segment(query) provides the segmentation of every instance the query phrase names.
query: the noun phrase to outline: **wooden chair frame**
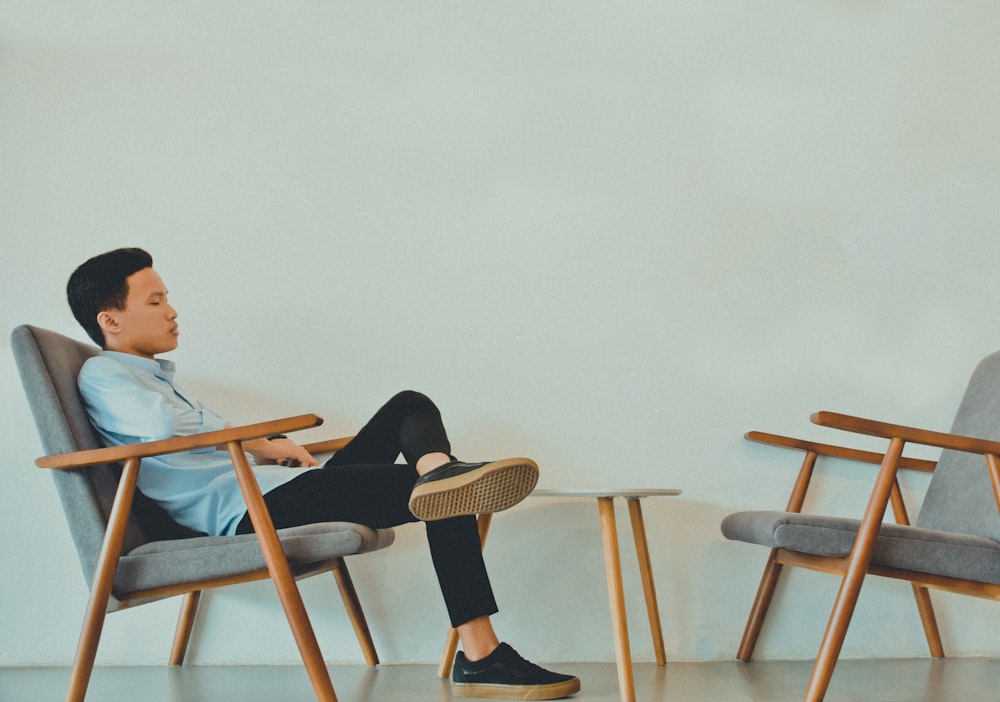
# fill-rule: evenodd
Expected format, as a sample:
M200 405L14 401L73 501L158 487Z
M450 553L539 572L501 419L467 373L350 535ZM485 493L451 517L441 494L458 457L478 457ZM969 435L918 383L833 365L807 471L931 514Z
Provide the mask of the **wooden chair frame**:
M226 446L266 562L266 569L238 576L190 582L174 586L127 593L116 593L116 597L126 603L181 594L185 594L170 656L170 665L182 665L187 650L202 590L269 578L273 581L318 700L337 702L331 680L295 580L329 568L329 564L318 571L295 574L289 564L242 445L242 441L319 426L323 420L312 413L217 431L138 444L45 456L36 460L37 467L64 470L109 463L122 463L123 467L95 572L66 698L67 702L83 702L90 679L119 561L142 458L214 446ZM343 558L335 560L333 571L350 619L368 664L377 665L378 659L361 606ZM305 445L312 453L330 452L343 447L349 441L348 437Z
M851 553L842 557L824 557L781 549L771 550L744 632L737 658L747 662L751 657L783 566L790 565L840 575L842 580L818 654L805 698L806 702L817 702L825 696L851 620L865 576L869 574L910 581L931 654L934 658L944 658L944 652L928 589L935 589L983 598L1000 600L1000 585L871 565L871 559L887 507L891 503L896 523L910 525L897 478L899 469L934 471L937 462L901 456L905 445L911 443L983 455L1000 511L1000 442L947 433L936 432L825 411L813 414L810 421L821 426L889 439L887 451L883 454L806 441L760 432L748 432L747 440L806 452L786 510L801 512L817 457L826 456L880 465Z

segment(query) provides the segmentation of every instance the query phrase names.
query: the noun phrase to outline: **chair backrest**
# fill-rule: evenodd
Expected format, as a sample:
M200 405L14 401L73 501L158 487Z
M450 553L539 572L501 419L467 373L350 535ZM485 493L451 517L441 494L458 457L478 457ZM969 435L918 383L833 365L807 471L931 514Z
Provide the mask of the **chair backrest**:
M984 457L979 455L949 450L943 450L927 492L916 523L919 527L985 537L1000 542L1000 515ZM973 373L951 428L952 433L1000 441L1000 351L983 358Z
M44 450L48 455L102 447L101 439L90 423L77 388L77 376L85 360L100 352L98 348L45 329L24 325L14 329L11 336L12 348L22 382ZM84 469L51 470L78 553L82 569L89 585L96 566L120 474L120 465L99 465ZM122 553L151 541L194 536L198 534L176 523L156 504L137 491Z

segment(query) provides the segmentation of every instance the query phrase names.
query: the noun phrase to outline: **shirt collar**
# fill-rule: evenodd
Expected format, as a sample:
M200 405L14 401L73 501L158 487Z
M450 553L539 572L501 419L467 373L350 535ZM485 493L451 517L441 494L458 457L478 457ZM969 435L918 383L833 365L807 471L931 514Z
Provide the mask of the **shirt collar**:
M170 360L162 359L151 359L133 354L106 350L102 350L101 355L110 357L127 366L141 370L168 381L172 381L176 368L176 364Z

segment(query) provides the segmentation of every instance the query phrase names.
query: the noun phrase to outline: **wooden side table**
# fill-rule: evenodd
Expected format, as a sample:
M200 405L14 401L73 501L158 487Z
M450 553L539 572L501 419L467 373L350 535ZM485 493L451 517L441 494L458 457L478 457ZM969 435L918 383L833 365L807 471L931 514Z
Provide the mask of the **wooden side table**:
M624 498L628 504L639 569L643 585L647 611L657 664L662 666L667 663L641 505L641 499L649 497L681 495L682 489L615 489L611 490L573 489L537 489L531 495L535 497L555 498L596 499L599 512L606 574L620 690L622 702L635 702L635 690L626 614L614 498ZM449 677L458 643L457 630L450 629L439 670L440 677ZM493 514L484 514L478 516L479 534L484 546Z

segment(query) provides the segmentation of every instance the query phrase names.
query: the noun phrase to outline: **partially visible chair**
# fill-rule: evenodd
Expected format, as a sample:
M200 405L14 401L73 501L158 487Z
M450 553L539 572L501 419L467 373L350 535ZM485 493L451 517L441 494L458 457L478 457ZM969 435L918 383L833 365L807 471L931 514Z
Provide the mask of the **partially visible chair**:
M810 418L818 425L889 439L884 455L756 432L745 435L749 440L806 452L786 511L747 511L728 515L721 524L725 537L771 548L737 656L742 661L750 660L783 566L798 566L840 575L842 580L804 699L813 702L824 699L865 577L869 574L910 581L932 657L945 657L928 588L992 599L1000 599L1000 351L983 359L973 373L949 434L934 432L827 412L816 413ZM818 455L880 464L866 509L861 520L805 514L801 512ZM911 527L897 479L899 469L934 471L915 526ZM943 448L938 462L902 457L907 442ZM883 522L888 503L892 505L895 523Z
M330 571L334 575L368 665L377 665L378 657L343 557L389 547L394 537L392 529L374 530L357 524L334 522L275 530L240 441L321 425L322 419L310 414L192 436L121 447L104 448L90 423L77 390L76 379L82 364L99 349L50 331L26 325L12 331L12 348L46 456L37 460L38 467L51 468L90 591L89 598L66 699L76 701L84 699L94 663L105 614L175 595L185 595L170 657L170 665L181 665L190 639L201 592L210 588L272 578L318 699L336 702L335 692L298 590L296 579ZM227 445L256 533L242 536L212 537L190 531L173 521L157 504L135 489L141 458L221 444ZM331 451L346 444L347 438L306 446L314 452Z

